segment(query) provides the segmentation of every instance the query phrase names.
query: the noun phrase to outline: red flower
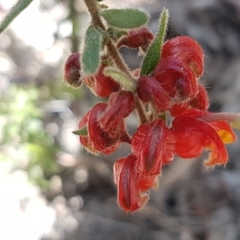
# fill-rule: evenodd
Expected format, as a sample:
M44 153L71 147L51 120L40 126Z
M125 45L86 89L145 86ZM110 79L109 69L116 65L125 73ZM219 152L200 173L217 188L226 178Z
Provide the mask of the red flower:
M181 61L185 64L189 66L194 73L196 77L200 77L202 75L203 71L203 63L204 65L203 58L203 52L201 46L193 39L187 36L180 36L171 39L164 43L162 51L162 57L164 58L169 57L173 57L180 60Z
M172 161L173 157L175 153L175 138L172 132L166 126L164 121L160 119L157 119L150 123L143 124L138 128L136 132L133 136L131 146L133 154L137 157L137 168L139 173L144 176L151 176L160 175L162 166L167 164Z
M100 114L104 112L104 111L107 107L107 103L98 103L91 109L79 123L79 129L86 127L88 132L88 136L80 136L80 141L83 146L89 151L95 154L103 153L105 154L109 154L113 152L119 147L120 143L121 134L119 133L115 138L111 138L108 133L103 130L99 125L98 119ZM121 128L125 130L125 126L121 126L123 127Z
M132 154L131 153L128 157L117 160L114 165L114 181L117 186L118 191L117 195L118 195L117 199L120 206L121 207L127 212L132 212L137 210L143 206L148 200L148 194L144 193L138 189L138 177L137 179L138 174L136 166L137 162L137 161L136 157Z
M190 109L185 111L180 115L173 120L172 125L173 131L176 137L176 154L183 158L195 158L200 156L204 149L209 150L210 152L208 159L204 162L205 166L212 166L216 165L225 164L228 160L228 154L225 147L224 142L230 143L235 141L235 135L230 127L227 122L223 121L207 122L200 118L213 113Z
M98 103L93 107L89 116L88 125L88 130L89 136L95 149L102 152L103 153L108 154L115 151L119 146L120 142L119 141L121 137L122 132L120 130L114 137L114 138L111 137L108 132L101 128L99 124L99 119L104 112L107 108L107 104L105 103ZM125 127L122 121L122 125L120 126L121 130L124 129L125 131Z
M209 151L208 159L204 162L205 166L213 166L227 163L228 155L225 145L235 141L236 137L228 121L238 127L240 120L239 114L217 113L208 112L209 102L207 92L203 84L198 81L203 72L204 57L202 49L196 41L186 36L171 39L163 44L159 61L153 72L146 76L140 76L141 69L136 69L130 73L129 81L136 81L129 88L126 82L124 63L118 61L112 62L115 58L112 53L110 58L105 54L101 59L101 65L97 73L91 76L83 76L84 82L97 97L109 97L106 103L98 103L87 113L79 123L79 131L74 132L79 135L80 143L89 151L94 154L109 154L114 152L122 142L130 143L132 153L128 156L117 160L114 165L114 181L117 187L118 201L121 208L128 212L132 212L141 208L148 200L148 191L157 186L157 181L162 172L162 168L173 160L175 154L183 158L198 158L204 150ZM148 29L144 28L129 30L127 35L123 36L116 44L117 47L126 46L132 48L139 48L146 51L154 37ZM69 56L64 68L64 81L73 86L81 86L79 52ZM141 124L131 138L127 131L125 120L135 108ZM120 84L113 79L104 75L104 67L114 65L121 68L122 74L112 75Z
M136 29L134 29L129 31L127 36L123 36L119 41L117 44L118 47L125 46L131 48L137 48L142 47L144 51L146 51L148 47L152 40L153 40L154 36L149 30L148 28L144 27Z

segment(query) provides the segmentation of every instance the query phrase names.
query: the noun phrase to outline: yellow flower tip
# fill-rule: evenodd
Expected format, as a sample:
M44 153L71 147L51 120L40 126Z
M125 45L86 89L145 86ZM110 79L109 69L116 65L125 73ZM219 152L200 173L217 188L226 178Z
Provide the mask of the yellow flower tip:
M235 135L230 132L229 132L225 130L221 130L217 131L217 132L224 144L229 144L235 142L236 138Z

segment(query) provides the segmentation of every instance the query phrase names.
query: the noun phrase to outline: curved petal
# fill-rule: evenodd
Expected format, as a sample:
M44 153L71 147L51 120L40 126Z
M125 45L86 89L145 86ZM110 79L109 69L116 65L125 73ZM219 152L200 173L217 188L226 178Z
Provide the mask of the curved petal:
M193 118L193 117L180 116L175 118L172 124L174 133L175 133L177 141L176 142L176 152L180 157L187 158L194 158L200 156L200 155L204 148L211 151L208 159L203 163L207 166L211 166L215 165L224 164L228 161L228 155L224 144L214 128L210 125L204 121Z
M131 146L133 154L135 154L138 160L137 165L138 170L140 174L148 176L155 175L159 175L161 171L161 167L166 164L172 161L175 151L175 138L171 131L165 126L165 121L158 119L152 122L144 124L139 127L133 137Z
M172 57L168 57L166 58L162 58L157 65L157 66L154 72L154 77L162 86L165 91L172 97L179 98L180 100L184 100L195 97L198 91L196 78L192 70L185 64L181 61L176 58Z
M126 35L121 38L120 39L117 44L118 47L125 46L131 48L135 48L144 47L145 50L153 39L154 37L154 36L149 30L149 29L145 27L141 27L141 28L134 29L129 31L128 34L129 35Z
M204 56L203 53L201 46L193 39L187 36L180 36L171 39L164 43L162 53L162 57L167 57L171 56L177 58L182 61L190 67L196 76L196 77L200 77L202 75L204 62L203 61Z
M232 129L232 128L228 122L223 120L220 120L216 121L216 119L214 118L210 119L216 114L207 111L203 111L196 109L187 109L181 113L180 117L186 116L190 117L199 118L199 120L205 121L205 122L214 128L222 140L225 144L234 142L236 140L236 136ZM204 117L205 116L208 118L207 122ZM213 120L214 119L215 119L215 121Z
M137 187L137 170L136 165L137 161L136 157L132 154L131 153L128 157L119 159L119 160L115 162L114 167L114 179L118 189L118 202L120 206L121 207L127 212L132 212L137 210L143 206L148 200L148 196L146 193L142 193Z
M198 83L198 92L197 94L190 102L191 107L201 110L207 110L209 107L209 101L207 92L204 86L202 85L204 84Z

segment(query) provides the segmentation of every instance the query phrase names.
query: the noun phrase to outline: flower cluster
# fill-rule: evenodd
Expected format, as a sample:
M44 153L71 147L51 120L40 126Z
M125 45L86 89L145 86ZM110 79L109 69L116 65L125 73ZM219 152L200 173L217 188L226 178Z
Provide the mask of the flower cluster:
M139 75L139 70L133 71L131 78L134 82L135 90L124 89L115 79L105 75L104 69L110 64L105 55L97 74L90 76L80 76L80 65L76 58L80 59L80 54L74 54L70 56L65 65L65 81L71 84L75 82L84 82L97 97L108 97L107 103L97 103L83 118L79 123L79 135L80 143L90 152L94 154L109 154L115 151L123 141L131 145L131 154L116 161L114 165L114 179L118 192L118 203L125 211L130 212L136 211L148 201L150 189L156 187L158 178L161 174L163 166L171 163L175 155L184 158L198 158L204 150L209 151L208 159L204 161L205 166L209 167L228 163L228 156L225 144L234 142L236 137L225 117L208 111L209 105L208 97L205 87L199 80L203 73L204 65L203 51L198 43L190 37L182 36L165 41L161 50L161 57L154 71L147 75ZM141 28L136 30L132 30L118 41L117 47L125 46L135 48L141 48L145 51L154 37L147 28ZM130 113L141 108L145 118L140 118L140 123L135 133L131 137L126 129L125 119Z

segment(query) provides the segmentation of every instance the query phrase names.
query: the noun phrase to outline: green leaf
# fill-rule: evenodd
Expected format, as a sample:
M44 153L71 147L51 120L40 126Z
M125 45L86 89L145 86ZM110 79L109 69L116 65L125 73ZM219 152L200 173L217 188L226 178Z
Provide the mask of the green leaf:
M92 75L97 72L99 66L100 60L100 55L102 39L102 33L95 28L91 25L90 25L87 30L85 36L84 43L84 47L82 55L82 63L83 71L85 75Z
M88 134L88 132L87 127L85 127L83 128L72 132L76 135L81 136L87 136Z
M15 18L34 0L19 0L11 9L9 13L7 14L3 20L0 25L0 33L2 33Z
M147 75L152 72L155 68L157 64L161 57L162 48L164 41L168 24L169 14L168 10L164 8L161 14L159 22L159 28L154 40L150 46L143 61L141 71L141 75Z
M110 77L117 82L118 82L123 90L134 92L136 91L136 82L135 80L118 69L113 67L106 67L104 71L104 73L105 75Z
M100 14L107 22L110 26L119 28L128 29L141 27L147 23L149 19L147 15L143 12L136 9L111 9L107 10L104 10L100 12Z

